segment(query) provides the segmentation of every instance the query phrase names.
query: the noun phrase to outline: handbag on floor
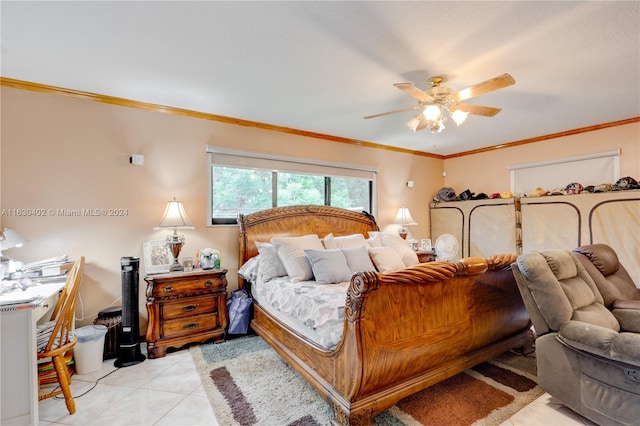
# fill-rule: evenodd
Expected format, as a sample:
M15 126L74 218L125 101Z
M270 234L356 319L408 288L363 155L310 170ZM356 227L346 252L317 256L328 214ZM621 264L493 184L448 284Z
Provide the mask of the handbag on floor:
M248 330L248 326L250 321L250 311L252 300L244 289L240 289L232 292L231 298L227 301L227 305L229 317L229 321L228 334L246 334Z

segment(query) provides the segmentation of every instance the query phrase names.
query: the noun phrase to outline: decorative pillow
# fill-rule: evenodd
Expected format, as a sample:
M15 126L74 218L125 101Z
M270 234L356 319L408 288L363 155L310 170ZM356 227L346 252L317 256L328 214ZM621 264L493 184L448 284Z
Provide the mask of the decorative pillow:
M278 253L278 255L288 275L292 282L299 282L313 279L313 273L311 265L304 252L305 249L318 250L323 250L324 246L316 234L294 237L274 237L271 241Z
M376 268L379 272L383 272L399 270L405 268L405 265L398 253L393 247L375 247L369 249L369 254Z
M322 240L323 246L324 244L325 249L336 249L338 248L334 240L334 237L332 233L327 234Z
M310 262L315 280L319 284L324 284L337 283L350 280L352 275L344 255L340 249L324 249L320 250L304 250L306 256Z
M380 233L381 242L383 247L393 247L398 253L405 265L406 266L411 266L416 265L420 263L417 254L412 250L407 241L403 239L399 236L395 234L389 233Z
M352 234L352 235L333 237L333 239L338 248L344 248L359 247L363 246L369 249L369 245L365 238L362 234Z
M260 254L256 257L260 257L259 266L259 274L265 282L277 277L286 276L287 272L282 262L279 257L276 249L272 244L268 243L256 242L256 246Z
M352 274L357 272L374 271L376 270L369 256L368 249L363 246L358 247L346 248L340 249L345 258L351 273Z
M382 247L382 243L380 235L380 232L376 231L377 232L369 232L369 238L367 239L366 240L370 247Z
M262 256L258 255L251 258L246 262L239 268L237 273L244 279L251 282L256 282L259 273L260 261L261 257Z

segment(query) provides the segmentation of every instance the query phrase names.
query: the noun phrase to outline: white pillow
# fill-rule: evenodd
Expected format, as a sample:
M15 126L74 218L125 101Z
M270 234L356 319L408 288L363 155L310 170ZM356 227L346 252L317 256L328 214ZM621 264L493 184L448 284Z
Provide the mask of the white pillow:
M398 235L390 233L380 233L381 242L383 247L393 247L398 253L405 265L406 266L411 266L416 265L420 263L417 254L412 250L407 241L403 239Z
M279 257L276 249L272 244L268 243L256 242L256 246L259 252L260 263L259 264L259 273L263 280L265 282L277 277L286 276L287 272L282 262Z
M337 246L337 248L344 248L359 247L363 246L369 249L369 244L365 238L362 234L352 234L352 235L333 237L333 240Z
M323 284L338 283L350 280L352 275L344 255L340 249L336 249L308 250L304 250L306 256L310 262L315 280L319 284Z
M325 249L336 249L338 248L334 240L334 237L332 233L327 234L322 240L323 245Z
M374 271L376 270L369 256L368 249L363 246L358 247L346 248L340 249L342 252L345 258L351 273L370 271Z
M323 250L324 246L316 234L294 237L274 237L271 241L278 253L278 255L288 275L292 282L299 282L313 279L313 273L311 265L304 252L305 249L318 250Z
M369 232L369 237L366 241L368 242L370 247L381 247L382 245L381 237L380 236L380 232L376 231L377 232Z
M405 265L396 250L392 247L375 247L369 249L369 254L375 266L379 272L396 271L405 268Z
M262 256L258 255L251 258L246 262L239 268L237 273L244 279L251 282L256 282L259 273L260 265L260 257Z

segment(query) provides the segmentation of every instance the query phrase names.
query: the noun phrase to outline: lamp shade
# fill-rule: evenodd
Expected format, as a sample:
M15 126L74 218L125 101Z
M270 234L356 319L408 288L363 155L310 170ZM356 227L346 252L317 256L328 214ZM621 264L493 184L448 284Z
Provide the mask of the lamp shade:
M0 251L16 247L21 247L26 241L21 235L14 231L10 229L5 228L0 237Z
M183 205L181 201L177 201L175 200L168 202L163 216L159 225L154 229L169 228L173 228L194 229L194 227L190 221L186 213Z
M403 227L407 225L417 225L417 223L412 217L408 208L404 207L399 208L399 209L395 219L394 219L393 223L396 224L402 225Z

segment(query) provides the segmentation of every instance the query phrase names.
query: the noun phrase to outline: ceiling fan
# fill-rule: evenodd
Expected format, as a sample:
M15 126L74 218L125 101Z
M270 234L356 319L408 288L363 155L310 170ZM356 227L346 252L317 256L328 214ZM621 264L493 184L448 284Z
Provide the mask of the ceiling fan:
M515 84L514 78L510 74L506 73L496 77L453 93L451 88L441 85L444 80L441 76L432 77L427 80L428 88L421 90L411 83L397 83L393 85L418 100L418 105L401 109L363 117L367 119L408 111L420 110L422 111L406 123L413 132L428 128L434 133L439 133L445 128L444 124L449 116L459 125L463 123L469 114L491 117L497 114L502 109L491 107L461 103L459 102Z

